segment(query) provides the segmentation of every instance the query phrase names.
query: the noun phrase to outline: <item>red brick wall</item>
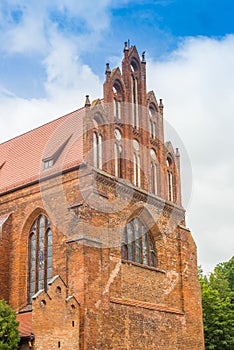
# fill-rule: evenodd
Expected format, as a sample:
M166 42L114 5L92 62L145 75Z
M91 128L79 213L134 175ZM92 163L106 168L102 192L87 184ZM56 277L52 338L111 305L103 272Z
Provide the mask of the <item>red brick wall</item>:
M197 277L196 247L190 233L185 227L184 211L180 204L180 186L176 188L177 197L174 203L167 201L167 180L166 157L168 150L174 158L176 156L170 144L165 149L163 126L163 108L162 101L158 104L153 93L146 94L145 63L141 61L135 48L125 49L122 72L118 69L107 74L104 90L104 101L86 107L84 115L84 162L88 164L64 174L0 196L0 213L13 213L3 228L3 234L0 240L0 298L5 298L18 312L28 306L28 277L29 273L28 248L30 227L39 214L43 213L48 216L52 224L53 238L53 276L60 275L50 287L48 293L40 293L33 302L33 330L35 337L34 350L47 348L54 349L59 346L63 349L79 348L80 350L105 349L138 350L136 349L204 350L200 290ZM121 239L125 224L135 216L139 217L145 225L150 230L155 242L158 263L155 269L121 260ZM97 127L108 143L103 152L107 158L102 170L92 169L92 137L93 119L96 112L103 114L103 124ZM132 59L138 60L139 96L141 118L139 131L131 126L131 112L130 63ZM123 179L119 180L114 175L113 147L115 126L122 132L124 155ZM142 183L141 188L132 187L133 177L132 159L133 153L132 139L137 139L141 145ZM121 122L115 123L113 116L113 92L112 87L116 78L123 84L124 113ZM149 150L151 146L155 148L159 162L158 181L158 197L149 193L149 179L150 159ZM157 111L158 132L156 140L151 140L149 135L148 104L153 102ZM67 295L74 295L81 307L72 313L69 304L66 300ZM174 169L175 183L180 185L179 162L177 157L177 168ZM57 282L61 288L61 295L56 292ZM42 299L46 301L46 305L41 304Z
M36 350L53 349L58 349L58 348L70 350L71 349L79 349L79 305L74 297L67 297L67 288L63 281L58 277L54 279L52 283L49 287L47 293L43 292L39 292L33 299L33 321L32 328L35 335L34 347Z

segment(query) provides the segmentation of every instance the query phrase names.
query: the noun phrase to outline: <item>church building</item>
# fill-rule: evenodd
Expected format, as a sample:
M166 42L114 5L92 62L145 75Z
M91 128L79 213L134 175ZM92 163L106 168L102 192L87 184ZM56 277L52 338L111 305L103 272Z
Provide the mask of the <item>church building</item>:
M157 100L153 91L147 92L145 54L139 55L136 47L125 43L122 67L111 69L107 63L102 98L91 101L87 94L83 107L0 145L0 299L5 299L16 312L21 340L19 349L48 350L52 349L75 350L204 350L201 296L197 273L197 257L196 246L190 231L186 226L185 215L181 197L180 162L179 150L173 148L171 141L164 141L164 108L162 99Z

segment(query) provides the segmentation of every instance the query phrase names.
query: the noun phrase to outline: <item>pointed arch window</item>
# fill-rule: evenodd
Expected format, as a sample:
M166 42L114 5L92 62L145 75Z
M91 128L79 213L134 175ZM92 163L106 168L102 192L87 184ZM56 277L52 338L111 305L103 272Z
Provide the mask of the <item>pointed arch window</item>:
M173 201L176 199L175 192L175 181L173 171L173 160L171 156L169 154L166 161L167 169L167 185L168 199L169 201Z
M41 214L34 222L32 226L30 231L29 242L29 301L31 302L33 296L38 290L43 289L47 289L48 282L52 277L52 233L51 224L47 216Z
M115 98L114 99L114 117L117 119L121 119L121 102L119 101Z
M133 59L131 62L130 66L132 74L131 75L131 90L132 110L132 121L133 127L138 129L139 127L139 109L138 102L139 104L138 97L138 83L139 73L139 69L137 61Z
M132 119L133 127L137 128L138 130L139 126L139 118L138 101L138 82L137 78L133 75L131 77L131 84L132 102Z
M133 140L133 146L134 150L133 159L133 184L136 186L141 187L141 166L140 149L140 145L138 141L137 140Z
M154 105L152 104L150 104L149 108L149 112L150 120L149 118L150 130L150 138L155 139L157 135L157 128L156 123L157 113Z
M122 146L121 144L122 136L120 131L117 127L114 131L116 140L114 144L114 159L115 165L114 163L115 171L115 176L118 177L123 177L123 165L122 150Z
M103 123L101 116L98 114L96 114L94 119L93 121L95 130L93 132L93 166L97 168L102 169L103 165L103 137L100 130L100 125L104 124Z
M150 149L151 160L150 171L150 188L152 193L157 194L158 190L157 177L157 158L156 153L154 149Z
M143 265L147 265L152 267L156 267L156 253L155 246L153 238L151 234L147 229L145 225L143 224L139 218L134 218L125 226L122 238L121 249L121 255L123 260L127 260L135 262Z
M114 98L113 102L114 112L114 118L120 120L121 120L122 108L122 103L124 99L123 92L123 88L120 81L118 80L116 80L113 85L113 90Z

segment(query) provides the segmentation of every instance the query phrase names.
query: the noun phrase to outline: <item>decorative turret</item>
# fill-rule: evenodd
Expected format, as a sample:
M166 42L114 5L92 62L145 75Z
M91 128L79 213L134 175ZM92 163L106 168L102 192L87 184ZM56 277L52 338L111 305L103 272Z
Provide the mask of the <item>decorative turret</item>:
M86 107L90 107L91 105L89 98L89 95L86 95L85 106Z

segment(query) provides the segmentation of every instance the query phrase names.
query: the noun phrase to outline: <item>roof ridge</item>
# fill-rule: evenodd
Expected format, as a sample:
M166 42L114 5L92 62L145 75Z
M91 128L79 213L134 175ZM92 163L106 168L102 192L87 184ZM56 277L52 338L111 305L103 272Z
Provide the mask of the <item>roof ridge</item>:
M12 138L1 143L0 142L0 146L19 138L34 131L43 127L59 120L63 118L73 114L79 111L80 111L86 107L81 107L71 112L65 114L57 118L40 125L23 133Z

